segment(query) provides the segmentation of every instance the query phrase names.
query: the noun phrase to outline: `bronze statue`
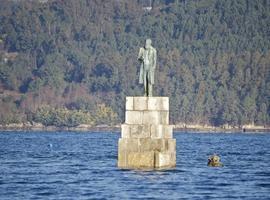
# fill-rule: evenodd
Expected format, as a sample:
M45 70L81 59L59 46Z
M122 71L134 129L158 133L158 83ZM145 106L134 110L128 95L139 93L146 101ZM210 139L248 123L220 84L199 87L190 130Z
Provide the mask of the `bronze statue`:
M153 96L153 92L152 89L154 82L154 75L156 66L157 52L155 48L150 44L152 43L151 39L146 39L146 42L144 47L140 48L138 58L141 64L139 78L139 82L140 84L144 84L144 96Z

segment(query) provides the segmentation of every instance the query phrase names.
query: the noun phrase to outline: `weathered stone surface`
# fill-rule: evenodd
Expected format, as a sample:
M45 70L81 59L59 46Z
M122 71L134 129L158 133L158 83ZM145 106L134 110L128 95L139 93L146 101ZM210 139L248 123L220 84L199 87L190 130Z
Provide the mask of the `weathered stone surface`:
M126 123L129 124L142 124L142 120L143 112L139 111L126 111Z
M148 97L134 97L134 110L138 111L138 110L140 111L149 109L148 108Z
M165 138L173 138L173 125L163 125L164 137Z
M161 125L151 125L151 135L150 133L152 139L153 138L162 138L164 134L163 130L163 126Z
M166 151L168 149L168 145L166 145L167 143L166 139L159 139L145 138L141 138L138 140L138 144L139 150L140 152L149 151Z
M139 168L154 168L155 166L155 155L154 151L149 151L147 152L132 152L128 154L128 167Z
M134 110L133 103L133 101L134 97L126 97L126 110Z
M127 168L129 169L136 168L140 169L145 168L170 168L175 166L176 162L176 156L175 152L176 148L176 141L173 137L173 126L169 125L169 97L126 97L126 115L125 124L122 124L121 129L121 138L119 139L118 150L118 166L122 168Z
M176 139L169 139L167 140L168 144L168 148L167 148L169 152L176 152Z
M169 111L169 98L167 97L149 97L148 100L148 110L168 111Z
M118 167L124 168L128 166L127 153L126 151L122 151L118 150Z
M158 111L145 111L143 112L143 116L142 123L145 124L159 124L160 120L160 112Z
M173 126L171 125L151 125L151 138L172 138L173 132Z
M163 124L168 125L169 123L169 112L167 111L161 111L160 114L160 124Z
M141 111L142 113L142 124L153 124L157 125L161 124L168 125L169 123L169 112L167 111Z
M176 156L175 152L170 152L162 151L164 152L154 151L135 152L131 152L119 151L118 154L118 166L122 168L163 168L168 167L166 168L175 167L176 165Z
M169 111L169 98L167 97L126 97L126 110L146 110L163 111Z
M144 124L142 125L129 125L130 127L130 137L133 138L146 138L150 137L150 125Z
M124 138L130 138L130 126L126 124L122 124L121 127L121 137Z
M176 165L176 156L175 152L155 152L155 167L158 168L171 167L175 167Z
M138 139L134 138L120 138L118 144L118 149L119 151L132 152L138 152L139 150L139 143Z

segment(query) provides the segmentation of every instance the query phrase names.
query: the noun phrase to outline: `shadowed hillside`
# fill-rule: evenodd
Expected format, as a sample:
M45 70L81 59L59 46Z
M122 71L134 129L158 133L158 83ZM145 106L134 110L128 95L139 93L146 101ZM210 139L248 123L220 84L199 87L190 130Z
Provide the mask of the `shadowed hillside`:
M270 125L270 2L266 0L240 0L236 1L220 0L152 0L152 11L143 10L145 2L141 0L67 0L30 1L26 0L16 1L2 0L0 7L0 124L24 122L40 122L46 125L67 126L75 126L79 124L111 124L120 123L124 118L124 103L126 95L143 95L143 89L138 83L138 70L137 53L147 37L152 38L154 47L158 49L158 62L154 95L169 96L171 101L170 118L173 123L184 123L205 124L218 126L226 124L237 126L245 124Z

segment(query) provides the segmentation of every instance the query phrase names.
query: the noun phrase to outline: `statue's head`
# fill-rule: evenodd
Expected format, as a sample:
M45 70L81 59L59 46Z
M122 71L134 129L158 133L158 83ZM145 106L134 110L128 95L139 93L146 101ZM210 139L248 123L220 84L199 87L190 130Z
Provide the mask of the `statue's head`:
M151 43L152 43L151 39L146 39L146 41L145 48L148 49L151 47Z

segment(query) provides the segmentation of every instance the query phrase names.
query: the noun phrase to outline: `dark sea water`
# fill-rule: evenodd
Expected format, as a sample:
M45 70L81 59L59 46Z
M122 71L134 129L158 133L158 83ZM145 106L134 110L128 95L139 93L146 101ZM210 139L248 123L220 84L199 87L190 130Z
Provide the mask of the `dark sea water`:
M177 140L177 168L167 171L135 171L121 170L116 167L117 159L117 141L121 134L109 133L48 132L0 132L0 199L10 199L14 200L37 199L208 199L261 199L270 199L270 134L216 134L178 133L173 135ZM209 155L218 152L225 167L219 168L212 168L207 166L207 159Z

